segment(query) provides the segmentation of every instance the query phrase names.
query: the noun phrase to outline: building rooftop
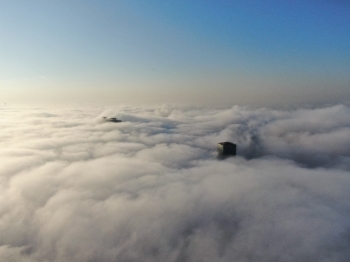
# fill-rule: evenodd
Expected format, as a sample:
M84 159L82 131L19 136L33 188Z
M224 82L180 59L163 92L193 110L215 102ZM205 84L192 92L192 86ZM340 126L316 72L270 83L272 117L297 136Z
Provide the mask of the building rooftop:
M122 121L116 118L111 118L103 117L104 120L108 122L113 122L117 123L122 122Z

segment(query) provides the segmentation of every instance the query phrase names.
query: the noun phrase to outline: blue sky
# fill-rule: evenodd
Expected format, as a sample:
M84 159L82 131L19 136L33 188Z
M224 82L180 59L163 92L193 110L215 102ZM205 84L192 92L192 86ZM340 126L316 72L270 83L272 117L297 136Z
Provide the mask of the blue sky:
M0 97L7 103L27 102L34 103L97 103L101 104L126 103L185 103L219 105L239 104L273 106L300 104L340 103L350 101L350 2L343 0L296 1L258 0L234 1L183 0L171 1L117 1L65 0L57 1L31 0L5 0L0 2L0 71Z

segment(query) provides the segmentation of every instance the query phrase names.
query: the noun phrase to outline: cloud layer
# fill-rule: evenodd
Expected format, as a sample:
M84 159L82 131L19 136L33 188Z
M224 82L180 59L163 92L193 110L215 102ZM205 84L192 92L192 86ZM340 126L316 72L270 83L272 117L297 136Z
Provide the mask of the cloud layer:
M350 108L340 105L326 108L289 111L255 110L239 107L223 110L191 108L164 105L159 107L75 108L1 108L0 113L0 261L208 261L348 261L350 254L350 120ZM231 141L238 143L238 157L221 160L216 157L216 142ZM109 123L102 121L102 116L122 118L122 123Z

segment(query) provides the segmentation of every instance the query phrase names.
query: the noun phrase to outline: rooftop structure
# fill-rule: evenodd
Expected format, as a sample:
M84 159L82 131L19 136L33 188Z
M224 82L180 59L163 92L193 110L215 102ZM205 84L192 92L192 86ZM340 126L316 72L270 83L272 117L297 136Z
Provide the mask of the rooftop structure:
M219 154L225 156L234 156L236 155L236 151L237 147L236 144L234 144L230 142L220 142L219 144L218 142L217 149Z
M122 121L116 118L111 118L103 117L103 119L107 122L112 122L117 123L122 122Z

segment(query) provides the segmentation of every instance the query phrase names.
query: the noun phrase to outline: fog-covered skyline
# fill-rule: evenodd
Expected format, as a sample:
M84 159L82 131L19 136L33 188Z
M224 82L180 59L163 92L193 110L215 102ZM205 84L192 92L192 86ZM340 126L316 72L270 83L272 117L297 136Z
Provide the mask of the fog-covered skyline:
M128 0L5 0L0 2L0 261L13 262L199 262L280 262L349 262L350 253L350 5L348 1L334 0L303 1L255 0L132 1ZM237 144L237 157L219 158L216 151L217 142L229 141ZM123 121L119 123L105 121L103 117L117 117Z
M94 261L102 262L151 261L186 262L193 261L258 262L263 261L348 262L350 255L349 235L350 221L350 175L350 108L342 105L315 109L284 111L280 110L252 109L237 106L224 110L163 105L155 107L139 107L123 106L111 108L22 108L9 107L0 109L0 261L51 262L73 262ZM225 139L238 144L238 156L221 160L216 157L216 143ZM124 122L118 123L103 122L102 116L121 118Z
M0 2L0 32L2 40L0 44L0 91L1 103L22 104L97 104L101 105L132 104L176 103L217 106L222 105L230 107L236 104L240 105L282 107L294 105L299 106L347 103L350 98L350 51L350 5L345 1L282 1L272 0L262 1L146 1L82 1L6 0Z

